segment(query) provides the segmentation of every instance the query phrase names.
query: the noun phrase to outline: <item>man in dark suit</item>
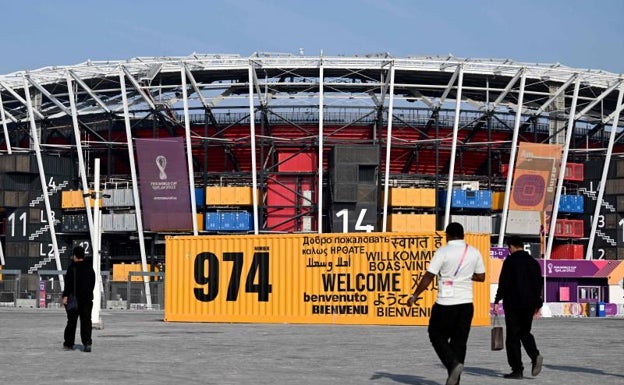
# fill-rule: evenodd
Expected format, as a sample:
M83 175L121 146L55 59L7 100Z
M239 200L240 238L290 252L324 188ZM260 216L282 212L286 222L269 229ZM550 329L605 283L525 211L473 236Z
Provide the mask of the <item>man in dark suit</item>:
M543 304L543 279L539 263L529 254L524 249L524 245L521 239L517 237L511 237L506 241L511 253L503 263L499 279L498 289L495 298L494 313L499 314L499 301L503 300L503 308L505 313L506 335L506 350L508 362L511 367L512 372L503 376L508 379L522 379L524 368L521 355L521 345L524 347L532 363L531 376L537 376L541 371L543 359L536 345L535 339L531 332L533 318L539 311Z
M78 246L73 249L72 261L69 265L65 277L65 283L64 290L62 294L62 303L66 308L67 318L67 324L64 331L64 341L63 346L65 350L73 350L73 349L78 318L80 318L80 333L84 352L91 352L92 340L92 325L91 314L93 306L93 293L96 279L94 270L91 264L85 261L85 251L83 247ZM70 295L76 297L78 305L76 309L67 309L67 306Z

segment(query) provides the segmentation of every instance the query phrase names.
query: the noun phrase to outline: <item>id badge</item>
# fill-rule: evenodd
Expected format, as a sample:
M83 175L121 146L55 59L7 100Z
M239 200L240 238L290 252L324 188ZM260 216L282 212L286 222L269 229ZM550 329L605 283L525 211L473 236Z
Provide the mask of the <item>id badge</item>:
M451 280L444 280L440 286L439 295L440 297L445 298L452 297L453 295L453 281Z

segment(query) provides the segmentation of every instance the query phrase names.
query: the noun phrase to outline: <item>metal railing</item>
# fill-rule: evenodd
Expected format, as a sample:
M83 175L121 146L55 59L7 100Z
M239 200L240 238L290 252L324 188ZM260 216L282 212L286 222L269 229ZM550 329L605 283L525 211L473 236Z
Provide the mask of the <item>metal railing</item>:
M0 307L53 308L61 308L62 289L57 276L64 275L66 271L50 270L41 270L34 274L26 274L18 270L0 270ZM148 309L144 288L143 279L138 280L132 277L150 277L150 282L152 305L151 309L155 310L164 309L164 272L154 273L130 272L126 282L115 282L111 280L110 271L101 271L102 282L101 309Z

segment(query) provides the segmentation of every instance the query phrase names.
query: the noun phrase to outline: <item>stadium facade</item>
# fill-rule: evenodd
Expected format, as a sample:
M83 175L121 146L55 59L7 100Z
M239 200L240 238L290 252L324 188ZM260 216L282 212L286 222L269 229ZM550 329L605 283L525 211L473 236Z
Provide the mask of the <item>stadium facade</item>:
M559 64L520 63L509 60L426 57L395 58L388 54L323 57L257 53L248 57L226 54L195 54L184 57L142 57L121 61L92 61L70 66L55 66L0 75L0 171L1 249L4 268L31 272L65 267L72 245L91 244L99 231L103 266L139 260L153 265L164 262L163 237L173 234L231 234L426 231L442 230L450 220L464 223L468 231L492 233L492 246L502 246L505 234L521 234L534 255L546 259L623 259L624 190L623 75L603 71L572 68ZM163 144L170 150L180 147L176 162L156 161L159 172L183 171L178 182L185 190L183 216L190 218L180 227L168 221L181 211L169 211L166 203L148 205L142 190L149 171L141 167L142 145ZM93 198L102 199L102 225L94 225L92 214ZM95 174L100 176L100 194L93 194ZM148 218L163 209L164 215Z

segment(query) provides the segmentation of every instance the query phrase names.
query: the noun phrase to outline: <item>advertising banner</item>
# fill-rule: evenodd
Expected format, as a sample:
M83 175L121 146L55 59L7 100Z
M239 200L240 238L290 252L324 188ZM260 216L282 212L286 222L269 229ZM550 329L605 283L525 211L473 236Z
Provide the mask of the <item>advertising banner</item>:
M541 144L521 142L519 146L516 164L513 179L512 194L509 210L540 211L546 210L550 211L554 200L560 163L562 146L559 144Z
M622 261L604 260L557 260L550 259L546 260L539 260L543 273L545 266L547 278L610 278L610 281L618 281L622 279L624 275L624 269L621 268Z
M507 223L507 231L512 234L533 235L537 236L547 231L556 191L557 181L560 165L562 145L558 144L545 144L520 142L513 178Z
M187 231L192 230L192 220L189 184L183 138L169 138L165 139L135 139L138 165L140 195L142 207L144 229L152 231Z
M416 306L406 307L407 300L424 274L435 251L446 242L443 232L427 233L362 233L298 235L192 236L167 237L166 241L165 304L165 320L188 322L235 322L423 325L427 324L437 292L437 282L430 286ZM489 286L487 282L473 283L475 309L473 325L489 325ZM466 234L466 241L479 249L488 268L490 234Z

